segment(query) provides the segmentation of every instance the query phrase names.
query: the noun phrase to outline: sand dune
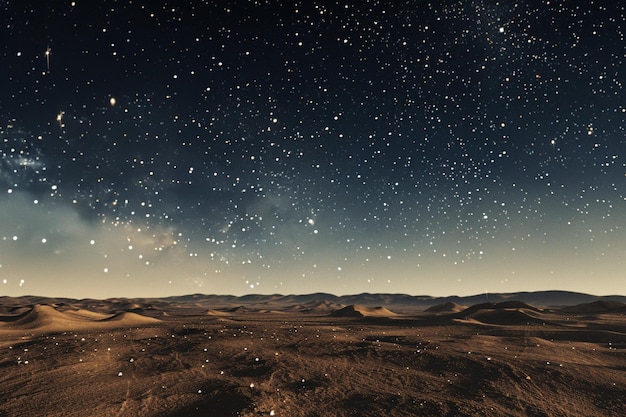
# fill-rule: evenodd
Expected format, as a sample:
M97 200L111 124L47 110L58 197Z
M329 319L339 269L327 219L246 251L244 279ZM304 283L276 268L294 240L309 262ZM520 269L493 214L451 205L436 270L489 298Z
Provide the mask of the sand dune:
M74 319L64 313L57 311L54 307L46 305L39 305L34 307L25 313L22 314L14 320L10 321L8 326L2 326L12 329L30 329L67 328L73 322L85 321L78 318Z
M62 313L70 318L73 317L82 320L103 320L111 317L111 314L101 313L88 310L84 309L68 310L63 311L56 308L57 311L62 311Z
M252 311L248 308L240 305L241 306L236 306L226 310L227 312L232 313L244 313Z
M384 307L369 307L361 305L350 305L337 310L332 312L330 316L339 317L392 317L397 316L397 314Z
M546 322L540 318L532 316L523 310L515 309L507 309L503 310L483 310L475 312L467 316L468 317L480 322L488 324L509 325L521 325L533 323L542 324L540 323Z
M107 323L114 322L121 325L126 326L140 326L160 323L161 321L155 318L148 317L132 312L121 312L100 321L100 323Z
M453 317L456 319L471 320L478 323L504 325L521 325L533 323L544 323L546 319L542 317L542 310L528 304L517 301L506 301L497 303L483 303L475 305L454 313Z
M223 311L219 310L212 309L208 309L205 314L208 316L227 316L229 315L228 312Z
M455 313L460 312L466 309L468 307L457 304L453 302L447 302L447 303L435 305L425 310L425 312L432 313Z
M282 310L288 312L290 311L293 312L330 313L346 306L326 300L321 300L319 301L312 301L302 304L291 305Z
M115 314L105 314L82 309L61 311L50 305L37 305L17 316L0 316L0 334L7 332L33 331L44 332L72 331L86 329L99 329L132 326L140 326L160 323L159 320L130 312L123 312Z
M541 309L523 302L517 301L504 301L506 302L490 303L482 303L473 305L462 311L462 313L466 315L482 310L500 310L513 309L520 310L520 309L532 311L541 311Z

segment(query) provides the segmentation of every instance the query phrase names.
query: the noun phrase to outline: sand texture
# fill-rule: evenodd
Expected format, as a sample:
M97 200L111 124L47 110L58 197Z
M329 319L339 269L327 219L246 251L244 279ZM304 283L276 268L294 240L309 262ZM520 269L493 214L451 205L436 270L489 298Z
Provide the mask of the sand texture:
M192 296L155 299L72 300L36 297L0 298L0 416L498 416L626 416L626 304L617 300L586 300L579 304L565 305L544 295L530 295L540 302L491 296L495 301L472 303L472 299L416 301L403 297L368 295L326 299L324 294L305 296Z

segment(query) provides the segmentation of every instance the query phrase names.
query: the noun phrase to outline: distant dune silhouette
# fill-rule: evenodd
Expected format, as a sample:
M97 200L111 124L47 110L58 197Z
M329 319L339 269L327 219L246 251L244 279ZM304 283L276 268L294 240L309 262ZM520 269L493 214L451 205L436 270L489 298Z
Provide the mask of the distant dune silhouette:
M569 306L559 309L559 311L567 313L605 313L626 312L626 303L618 301L600 300L589 303L585 303L572 306Z

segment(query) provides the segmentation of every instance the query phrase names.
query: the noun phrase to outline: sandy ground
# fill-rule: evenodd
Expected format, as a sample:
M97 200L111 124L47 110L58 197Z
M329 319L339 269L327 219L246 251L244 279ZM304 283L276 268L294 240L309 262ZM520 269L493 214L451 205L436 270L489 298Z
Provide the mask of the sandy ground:
M467 307L451 303L409 313L397 314L391 306L340 305L322 300L300 305L255 304L210 306L192 302L140 302L83 300L78 301L4 297L0 310L0 416L361 416L626 416L626 311L622 303L577 306L562 310L541 309L522 303L483 304Z

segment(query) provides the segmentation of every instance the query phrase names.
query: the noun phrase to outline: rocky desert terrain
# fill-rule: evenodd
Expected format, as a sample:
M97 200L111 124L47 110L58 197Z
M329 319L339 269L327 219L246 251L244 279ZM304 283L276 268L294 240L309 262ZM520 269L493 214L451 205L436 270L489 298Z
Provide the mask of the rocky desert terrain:
M235 297L198 295L160 299L77 300L39 297L0 297L0 416L471 416L626 416L626 305L620 297L607 298L559 293L523 293L515 295L490 296L491 302L478 298L430 299L401 296L364 294L345 298L316 293L308 296L257 296ZM566 305L567 301L585 301Z

